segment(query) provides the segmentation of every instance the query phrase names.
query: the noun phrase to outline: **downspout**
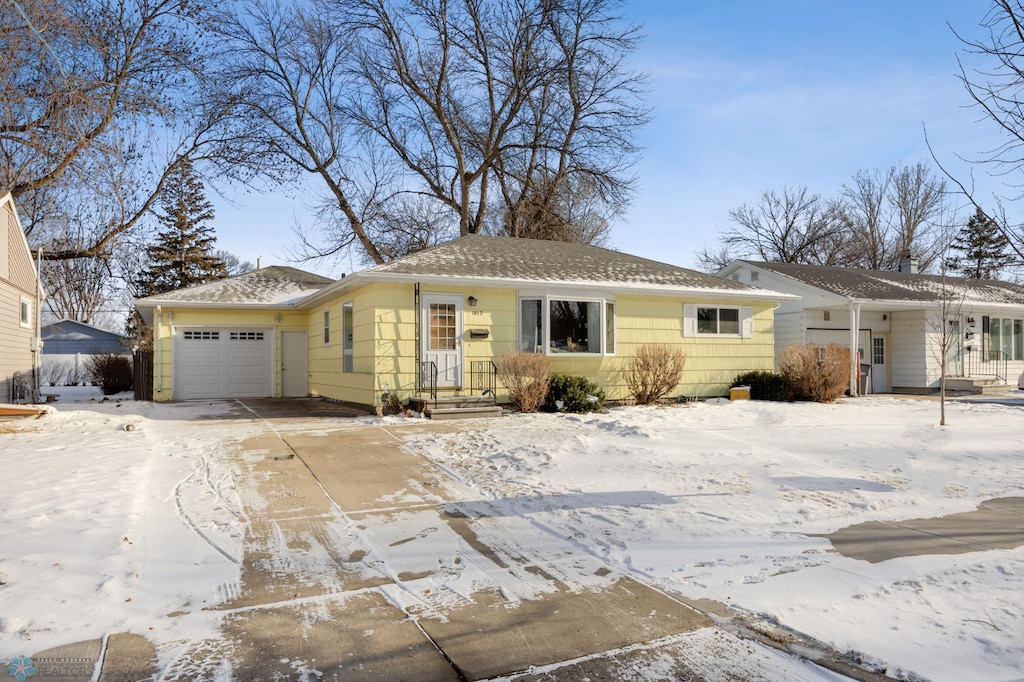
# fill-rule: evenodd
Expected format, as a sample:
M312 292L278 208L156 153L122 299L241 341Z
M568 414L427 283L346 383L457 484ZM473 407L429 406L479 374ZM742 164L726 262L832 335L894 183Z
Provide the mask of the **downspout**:
M849 307L850 313L850 393L851 397L857 397L859 394L859 385L858 378L860 362L858 350L859 336L860 304L851 302Z
M162 372L162 309L160 305L157 305L155 311L156 316L155 333L156 373L157 373L156 384L156 392L159 393L163 391L162 380L163 375Z
M37 251L35 319L34 329L35 335L33 346L33 372L34 394L33 398L36 403L41 402L41 355L43 343L41 337L41 316L43 296L41 276L43 249L41 245Z

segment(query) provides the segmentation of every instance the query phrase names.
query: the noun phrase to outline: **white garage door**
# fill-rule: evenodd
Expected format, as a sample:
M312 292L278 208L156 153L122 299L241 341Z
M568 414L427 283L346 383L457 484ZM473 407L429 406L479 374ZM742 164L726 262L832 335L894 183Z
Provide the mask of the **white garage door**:
M206 398L272 397L274 372L273 361L273 328L230 328L196 327L195 328L176 328L174 344L174 398L180 400Z
M850 330L837 330L807 329L807 339L808 343L814 343L820 345L826 345L831 343L835 343L849 349L850 334ZM859 330L859 351L863 362L868 362L863 358L868 358L866 351L869 345L870 339L870 332L867 330Z

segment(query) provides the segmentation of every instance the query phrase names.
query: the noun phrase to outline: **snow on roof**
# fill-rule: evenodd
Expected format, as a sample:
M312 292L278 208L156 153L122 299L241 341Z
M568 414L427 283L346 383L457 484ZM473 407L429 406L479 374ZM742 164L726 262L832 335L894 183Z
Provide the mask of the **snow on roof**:
M469 235L363 271L368 275L446 276L481 279L505 279L543 283L581 283L591 285L598 283L615 286L632 285L694 289L723 290L738 293L753 293L763 291L754 286L600 247L572 243L478 235Z
M237 276L137 300L136 305L142 307L152 307L157 305L184 304L190 305L215 304L290 305L332 283L332 279L287 266L270 266Z

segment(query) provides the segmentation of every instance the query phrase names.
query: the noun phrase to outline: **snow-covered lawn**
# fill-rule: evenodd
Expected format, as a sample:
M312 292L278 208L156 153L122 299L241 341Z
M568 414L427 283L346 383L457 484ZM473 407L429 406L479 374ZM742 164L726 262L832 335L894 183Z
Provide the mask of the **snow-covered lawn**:
M838 651L855 650L893 675L922 675L935 680L1003 680L1024 678L1024 548L902 558L873 564L835 554L828 539L816 537L865 520L897 521L973 510L978 503L992 498L1024 495L1024 407L981 403L949 403L947 428L937 426L939 406L936 402L866 397L833 405L714 402L674 408L625 408L593 416L549 415L514 416L455 435L418 437L408 443L500 505L504 513L528 517L533 523L634 575L691 598L712 598L832 644Z
M113 396L105 403L99 389L88 387L59 388L60 397L53 412L36 421L0 422L0 469L4 482L0 513L0 661L51 647L128 631L153 637L157 642L178 639L198 639L218 629L217 618L201 613L202 604L216 601L218 585L237 578L237 564L214 547L228 548L237 557L244 527L232 498L235 472L224 448L258 428L235 422L197 421L198 416L228 411L225 403L200 403L169 406L118 400L129 395ZM190 612L188 619L166 616Z
M945 680L1024 679L1024 548L896 559L874 564L837 555L822 535L865 520L897 521L973 510L984 499L1024 495L1024 394L1020 405L953 403L948 406L949 427L939 428L935 402L866 397L833 405L712 402L671 408L624 408L602 415L523 415L470 423L450 432L406 432L406 446L427 456L479 495L481 512L516 519L537 553L568 550L599 559L672 593L721 601L763 622L776 622L845 650L858 651L891 674ZM0 659L126 630L147 636L158 645L218 636L218 615L201 608L224 598L222 586L236 583L246 519L234 485L248 471L236 445L269 429L261 420L211 419L232 409L230 403L100 403L93 389L66 390L54 413L34 422L0 422L0 465L5 484L0 509ZM423 543L383 544L399 564L412 562ZM387 424L399 436L404 418L360 419L359 424Z

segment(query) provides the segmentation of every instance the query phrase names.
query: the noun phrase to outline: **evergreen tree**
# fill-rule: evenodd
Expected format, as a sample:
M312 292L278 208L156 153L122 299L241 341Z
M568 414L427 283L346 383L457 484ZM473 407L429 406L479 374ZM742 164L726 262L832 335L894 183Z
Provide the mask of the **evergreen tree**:
M180 289L227 277L229 273L223 259L215 250L216 238L209 223L214 215L212 204L207 200L202 182L195 174L190 161L186 157L176 164L161 195L157 220L164 229L158 234L156 243L147 247L149 264L142 273L138 282L139 296L150 296Z
M973 279L995 279L1002 270L1013 262L1013 256L1007 253L1009 242L1001 227L979 207L951 243L950 248L953 253L946 259L946 266L949 270Z

